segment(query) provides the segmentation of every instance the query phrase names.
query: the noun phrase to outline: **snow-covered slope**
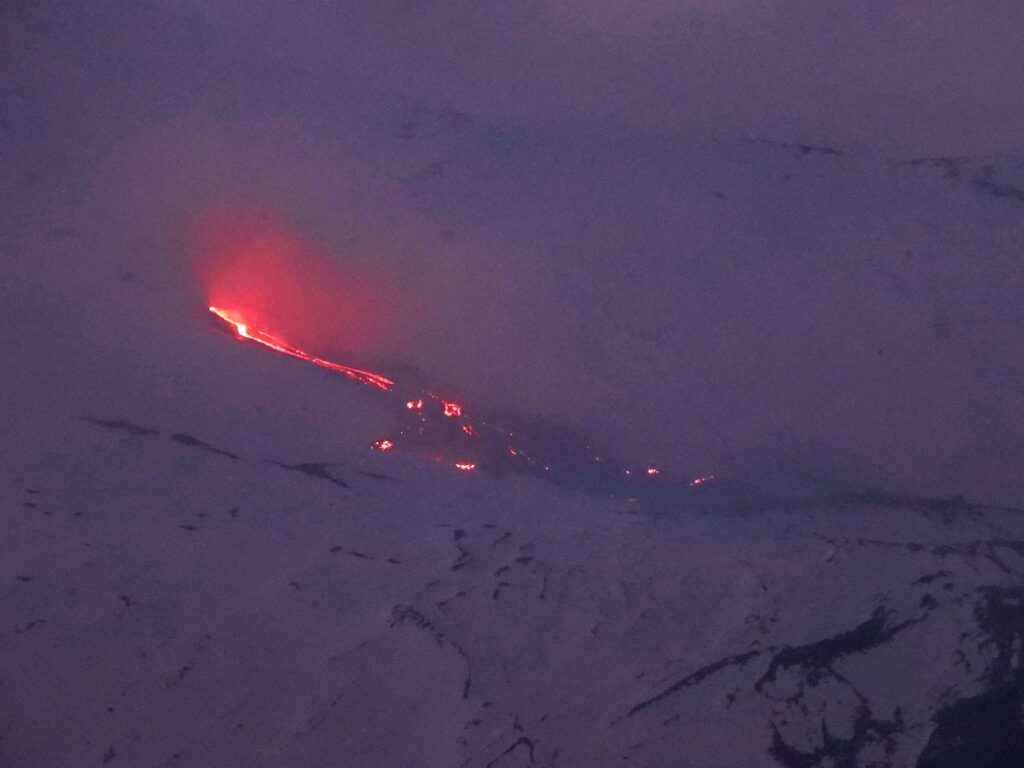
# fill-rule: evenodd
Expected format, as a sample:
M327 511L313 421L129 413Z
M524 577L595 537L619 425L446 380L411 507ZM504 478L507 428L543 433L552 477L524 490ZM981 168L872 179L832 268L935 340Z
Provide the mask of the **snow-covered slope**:
M0 764L7 766L668 766L715 768L843 766L1000 767L1021 748L1024 516L1018 512L950 502L870 496L807 500L741 512L709 496L700 510L655 515L539 482L460 473L406 456L379 456L349 437L296 430L288 441L267 439L278 415L251 410L253 393L240 395L240 416L219 422L193 401L161 406L159 423L137 418L138 406L9 409L0 480L4 537L0 540ZM235 366L266 369L269 393L299 369L259 355L241 356ZM348 410L360 405L355 389L328 382Z

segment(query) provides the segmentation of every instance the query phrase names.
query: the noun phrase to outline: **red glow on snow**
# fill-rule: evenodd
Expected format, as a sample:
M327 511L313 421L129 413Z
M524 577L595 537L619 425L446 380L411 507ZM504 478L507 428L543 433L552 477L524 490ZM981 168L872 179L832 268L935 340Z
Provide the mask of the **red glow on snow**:
M703 485L715 479L715 475L709 475L707 476L701 476L696 478L690 482L690 485L694 487Z
M374 442L372 446L372 449L383 452L390 451L395 447L395 443L387 439L381 439Z
M476 464L473 462L457 462L453 464L456 468L464 471L468 471L476 469Z
M393 381L379 374L335 363L316 356L290 344L279 338L258 328L252 328L233 313L211 305L208 310L234 328L239 338L252 341L278 352L342 374L363 384L387 391L394 385Z

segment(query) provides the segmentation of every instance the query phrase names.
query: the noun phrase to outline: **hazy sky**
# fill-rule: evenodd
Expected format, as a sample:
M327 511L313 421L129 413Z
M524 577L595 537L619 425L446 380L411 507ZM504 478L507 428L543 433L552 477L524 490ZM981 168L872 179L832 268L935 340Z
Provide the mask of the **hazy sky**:
M571 419L609 451L684 474L715 473L799 488L811 482L1024 503L1024 43L1024 6L1014 0L959 2L696 1L255 3L257 2L5 3L0 11L0 237L5 350L24 370L4 375L29 397L126 418L158 401L138 393L160 379L215 410L233 407L225 390L198 373L238 364L238 352L207 333L204 311L209 300L233 301L324 354L394 372L407 365L491 408Z

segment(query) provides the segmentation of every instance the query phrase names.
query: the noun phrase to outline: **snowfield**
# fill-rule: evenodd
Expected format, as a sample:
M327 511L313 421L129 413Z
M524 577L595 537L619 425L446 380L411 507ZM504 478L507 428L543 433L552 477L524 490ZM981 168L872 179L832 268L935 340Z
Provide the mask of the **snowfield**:
M1024 515L970 504L870 496L809 500L739 512L709 496L700 508L659 515L536 481L460 473L407 456L374 454L353 442L325 454L315 438L294 437L288 454L267 455L259 419L237 420L235 430L177 431L115 412L72 416L58 412L36 415L3 438L3 530L0 546L0 763L6 766L688 766L712 768L835 766L994 766L1022 737L1019 714L1024 695L1018 661L1024 630Z

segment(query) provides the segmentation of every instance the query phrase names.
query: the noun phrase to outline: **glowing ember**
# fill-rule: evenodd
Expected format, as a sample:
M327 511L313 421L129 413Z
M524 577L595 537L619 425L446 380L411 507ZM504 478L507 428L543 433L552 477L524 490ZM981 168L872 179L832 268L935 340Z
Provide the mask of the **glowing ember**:
M475 436L476 434L475 428L470 424L463 424L461 428L464 433L471 436Z
M422 410L424 404L422 399L415 400L411 400L407 401L405 405L408 410Z
M455 402L442 400L443 409L445 417L457 417L462 416L462 408L461 404Z
M657 468L653 467L649 467L646 471L648 476L656 476L660 474L660 472Z
M259 329L250 329L247 325L227 311L210 305L208 310L233 327L240 338L252 341L286 355L300 359L326 369L340 373L364 384L386 391L390 390L395 382L379 374L350 367L328 361L311 354Z
M389 451L395 448L395 444L393 441L386 439L381 439L374 442L372 446L372 449L383 452Z
M466 471L474 470L476 467L476 463L472 462L457 462L453 465L458 469Z
M703 485L715 479L715 475L709 475L707 476L701 476L696 478L690 482L690 485L694 487Z

